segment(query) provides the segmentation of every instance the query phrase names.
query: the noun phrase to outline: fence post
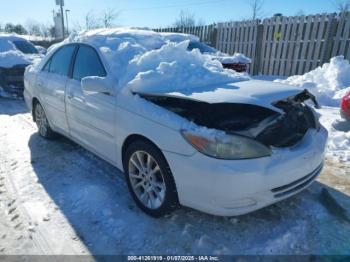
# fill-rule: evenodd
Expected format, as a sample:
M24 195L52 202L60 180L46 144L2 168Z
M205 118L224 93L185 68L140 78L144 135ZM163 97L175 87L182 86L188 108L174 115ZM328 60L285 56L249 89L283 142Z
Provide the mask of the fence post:
M257 22L257 31L255 45L255 51L253 68L253 75L258 75L261 71L261 58L263 46L262 47L263 39L263 33L264 25L259 22Z
M324 51L322 55L322 58L320 59L321 65L329 61L332 55L332 51L337 29L339 21L335 16L336 15L333 15L328 22L330 23L329 29L327 33L326 34L324 46Z
M211 29L210 38L210 42L211 42L210 46L216 47L217 41L217 37L218 31L216 26L214 24Z

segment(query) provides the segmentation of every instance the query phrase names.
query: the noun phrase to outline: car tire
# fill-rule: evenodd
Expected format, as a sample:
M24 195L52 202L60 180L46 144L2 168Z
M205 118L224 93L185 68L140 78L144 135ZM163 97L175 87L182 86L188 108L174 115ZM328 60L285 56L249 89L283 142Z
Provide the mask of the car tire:
M50 126L49 122L46 116L45 112L43 108L39 102L36 102L34 106L34 117L36 124L38 128L38 132L40 135L41 136L47 139L52 139L56 137L56 133L54 132Z
M169 166L161 151L153 144L145 140L138 140L131 143L126 150L124 155L123 162L127 184L128 184L129 191L139 208L149 215L156 218L161 217L172 212L178 208L179 206L178 196L174 179Z

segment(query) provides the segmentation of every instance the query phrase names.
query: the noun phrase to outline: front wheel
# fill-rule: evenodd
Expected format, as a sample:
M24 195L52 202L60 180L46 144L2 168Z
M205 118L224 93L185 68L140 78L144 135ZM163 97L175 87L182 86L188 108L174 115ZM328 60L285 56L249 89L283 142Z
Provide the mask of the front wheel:
M45 113L43 108L39 102L37 102L34 107L34 114L36 125L37 125L39 134L43 137L49 139L51 139L55 137L55 133L51 128L48 121Z
M147 141L140 140L134 142L127 148L124 159L124 168L128 186L131 194L137 205L147 214L154 217L160 217L172 212L179 206L177 193L175 183L169 167L163 155L159 149Z

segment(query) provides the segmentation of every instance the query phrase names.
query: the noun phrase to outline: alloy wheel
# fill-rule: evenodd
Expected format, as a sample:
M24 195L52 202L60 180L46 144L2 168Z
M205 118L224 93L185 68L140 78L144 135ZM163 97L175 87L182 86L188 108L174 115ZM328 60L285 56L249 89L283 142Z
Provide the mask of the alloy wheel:
M48 122L44 111L41 105L37 104L35 108L35 114L36 122L39 132L42 136L45 136L47 132L48 124Z
M166 193L166 187L164 178L160 167L153 157L149 153L142 151L135 151L131 156L129 160L128 167L130 183L132 188L138 199L142 202L145 207L152 209L156 209L160 207L164 202Z

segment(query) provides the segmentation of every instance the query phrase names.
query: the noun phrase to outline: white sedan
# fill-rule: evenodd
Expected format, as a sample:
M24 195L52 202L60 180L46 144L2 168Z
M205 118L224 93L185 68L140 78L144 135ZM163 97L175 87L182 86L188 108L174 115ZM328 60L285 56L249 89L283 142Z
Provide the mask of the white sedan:
M127 93L123 83L110 58L114 50L119 56L126 47L135 50L136 42L125 44L120 39L129 41L134 34L140 43L150 43L149 39L157 38L155 33L135 31L121 32L87 34L77 39L72 39L52 49L39 65L25 72L25 100L42 137L53 138L58 133L68 137L107 161L124 171L131 195L142 210L151 216L158 217L173 211L181 205L215 215L230 216L244 214L261 208L296 194L310 185L322 170L327 134L326 129L320 125L318 118L310 102L317 103L313 96L305 90L271 82L250 80L223 84L216 88L207 88L183 92L173 92L169 91L149 92L136 88ZM164 63L152 65L158 70L150 70L140 64L151 56L159 59L161 53L175 46L167 43L168 47L154 51L145 47L137 49L138 53L127 52L118 66L121 70L128 65L128 70L122 71L123 76L131 74L130 61L138 60L135 67L142 71L130 82L142 84L144 76L160 70ZM208 72L233 74L214 63ZM198 53L184 50L183 54L200 56ZM106 49L105 43L109 43L116 49ZM168 64L173 66L177 61ZM122 61L127 61L124 67Z

